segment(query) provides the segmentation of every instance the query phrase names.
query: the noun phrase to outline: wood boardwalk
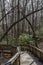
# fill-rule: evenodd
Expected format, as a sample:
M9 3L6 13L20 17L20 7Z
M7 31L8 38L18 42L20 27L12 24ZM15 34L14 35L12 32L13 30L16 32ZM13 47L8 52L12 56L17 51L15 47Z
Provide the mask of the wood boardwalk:
M39 58L34 57L30 52L26 53L28 52L23 52L25 53L21 54L21 65L43 65L38 59Z
M24 51L26 52L21 52L20 59L20 65L43 65L39 60L38 58L37 58L29 52L28 52ZM5 59L5 60L1 62L4 62L0 64L1 65L5 65L3 64L9 60Z

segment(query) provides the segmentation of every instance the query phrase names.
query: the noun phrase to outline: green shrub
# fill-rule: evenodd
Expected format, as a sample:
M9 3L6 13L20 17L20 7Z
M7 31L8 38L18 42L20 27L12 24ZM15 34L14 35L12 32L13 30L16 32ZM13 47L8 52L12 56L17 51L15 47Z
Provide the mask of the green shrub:
M2 42L0 44L6 45L9 44L7 45L12 45L16 44L16 40L13 36L9 36L8 38L8 42L7 44L7 39L2 40Z
M8 42L10 45L14 45L16 43L16 39L12 36L9 36L8 38Z
M43 38L43 26L42 29L41 27L39 31L36 31L36 35L40 37L38 38Z
M5 45L7 45L7 41L6 40L2 40L2 42L0 42L0 44Z
M32 39L32 35L27 34L23 34L19 36L18 40L18 44L23 45L21 44L26 44L29 43L27 44L31 43L30 44L35 42L33 38Z

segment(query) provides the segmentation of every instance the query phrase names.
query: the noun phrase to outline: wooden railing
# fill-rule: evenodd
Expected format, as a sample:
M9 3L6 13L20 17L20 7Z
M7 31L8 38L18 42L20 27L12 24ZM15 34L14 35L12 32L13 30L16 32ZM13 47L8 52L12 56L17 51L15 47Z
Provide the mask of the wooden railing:
M9 45L0 45L0 55L6 58L11 58L16 52L17 54L17 47L15 45L14 47Z
M43 51L42 51L38 48L34 46L27 44L29 45L23 45L21 46L21 50L25 51L23 50L27 51L25 50L29 51L34 54L34 56L38 57L40 61L42 61L43 63ZM14 54L14 56L6 63L3 65L20 65L20 55L21 51L17 50L18 52ZM17 49L17 46L16 47ZM13 52L14 52L14 51L13 50Z
M20 65L20 52L17 52L8 62L3 65Z
M27 44L29 45L23 45L21 46L21 50L25 50L29 51L35 55L35 56L39 58L39 60L43 62L43 51L40 49L34 46Z

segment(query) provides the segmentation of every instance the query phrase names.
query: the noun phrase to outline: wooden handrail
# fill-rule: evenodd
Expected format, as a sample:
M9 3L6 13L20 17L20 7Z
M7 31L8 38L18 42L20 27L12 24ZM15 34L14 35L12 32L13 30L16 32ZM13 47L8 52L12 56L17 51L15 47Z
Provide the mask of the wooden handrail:
M28 46L32 47L38 51L42 53L43 53L43 51L40 49L31 45Z
M12 65L13 64L20 65L20 52L17 52L9 61L4 64L5 65L9 64ZM19 64L16 63L19 62ZM18 61L17 62L17 60L18 60Z
M39 58L39 60L43 62L43 51L40 49L34 46L28 44L26 45L22 45L21 48L22 50L26 50L32 52L35 56Z

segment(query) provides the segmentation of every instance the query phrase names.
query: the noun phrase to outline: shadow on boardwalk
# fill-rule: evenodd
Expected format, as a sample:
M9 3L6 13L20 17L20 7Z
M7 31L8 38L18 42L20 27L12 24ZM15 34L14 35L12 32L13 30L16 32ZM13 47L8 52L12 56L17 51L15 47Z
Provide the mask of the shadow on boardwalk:
M21 65L43 65L38 59L39 58L34 57L33 54L32 54L29 52L24 52L21 56Z

